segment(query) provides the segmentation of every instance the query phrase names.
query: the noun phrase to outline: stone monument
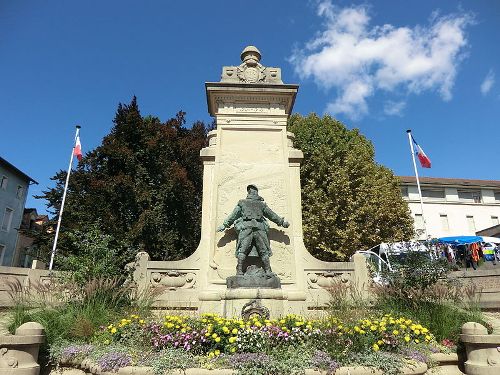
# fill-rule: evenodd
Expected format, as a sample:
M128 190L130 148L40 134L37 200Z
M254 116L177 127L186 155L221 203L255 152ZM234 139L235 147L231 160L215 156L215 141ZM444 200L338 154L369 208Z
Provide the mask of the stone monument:
M208 133L208 147L201 150L200 154L204 169L201 238L199 245L193 255L181 261L150 261L146 253L138 253L135 276L140 286L164 286L166 291L156 301L157 308L185 312L214 312L226 316L239 316L244 306L250 306L254 300L275 316L291 313L313 315L323 308L330 297L327 288L337 282L351 282L362 288L367 281L366 265L363 256L355 256L353 262L323 262L310 255L304 246L301 210L300 165L304 154L293 146L293 134L287 131L286 125L298 91L298 85L282 83L280 69L261 65L261 52L256 47L250 46L243 49L240 66L223 66L221 81L205 83L209 113L216 119L216 129ZM252 186L258 187L258 193L279 217L269 223L266 234L273 257L267 257L253 244L247 255L245 267L249 277L271 280L268 285L233 279L238 263L237 257L238 231L224 224L224 231L216 232L218 227L233 211L236 205ZM248 265L250 258L261 262ZM276 274L277 282L272 278L271 269Z

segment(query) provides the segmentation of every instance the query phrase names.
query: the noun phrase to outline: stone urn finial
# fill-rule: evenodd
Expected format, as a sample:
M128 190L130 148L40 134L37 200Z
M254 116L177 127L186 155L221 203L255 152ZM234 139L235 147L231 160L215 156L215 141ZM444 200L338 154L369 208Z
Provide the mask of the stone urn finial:
M242 51L241 55L241 59L243 63L244 63L248 66L255 66L260 62L261 58L261 54L259 50L254 46L248 46Z

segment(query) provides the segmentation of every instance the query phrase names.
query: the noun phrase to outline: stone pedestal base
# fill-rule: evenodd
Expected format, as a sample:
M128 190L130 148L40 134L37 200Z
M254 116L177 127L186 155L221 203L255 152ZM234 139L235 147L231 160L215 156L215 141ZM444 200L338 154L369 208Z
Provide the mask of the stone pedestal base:
M226 284L228 289L247 288L281 289L281 283L280 279L276 276L269 277L263 276L259 276L237 275L226 278Z
M246 270L244 275L237 275L226 278L226 285L228 289L244 288L265 289L281 289L281 281L274 273L270 276L266 275L265 271L262 268L255 265L250 265Z

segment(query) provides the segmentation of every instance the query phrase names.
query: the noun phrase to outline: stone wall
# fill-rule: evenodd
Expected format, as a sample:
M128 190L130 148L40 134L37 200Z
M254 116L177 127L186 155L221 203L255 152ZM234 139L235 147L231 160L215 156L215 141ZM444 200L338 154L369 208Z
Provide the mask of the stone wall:
M467 285L474 287L476 291L475 299L479 301L479 304L482 309L493 310L500 310L500 265L497 265L498 269L480 269L475 270L471 269L464 271L463 270L450 273L449 277L455 278ZM464 299L467 298L464 292Z
M13 267L0 266L0 308L10 307L14 305L14 301L11 295L15 293L15 298L34 297L30 294L38 286L48 285L46 284L50 282L50 272L47 270Z

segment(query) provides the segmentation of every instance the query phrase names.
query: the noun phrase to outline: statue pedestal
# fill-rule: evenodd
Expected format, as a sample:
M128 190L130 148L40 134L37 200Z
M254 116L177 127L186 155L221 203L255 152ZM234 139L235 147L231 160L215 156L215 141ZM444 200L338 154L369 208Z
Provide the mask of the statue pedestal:
M267 276L262 268L254 266L249 266L246 271L244 275L239 275L231 276L226 279L226 285L228 289L247 288L253 288L276 289L281 289L281 281L274 273L271 277Z

